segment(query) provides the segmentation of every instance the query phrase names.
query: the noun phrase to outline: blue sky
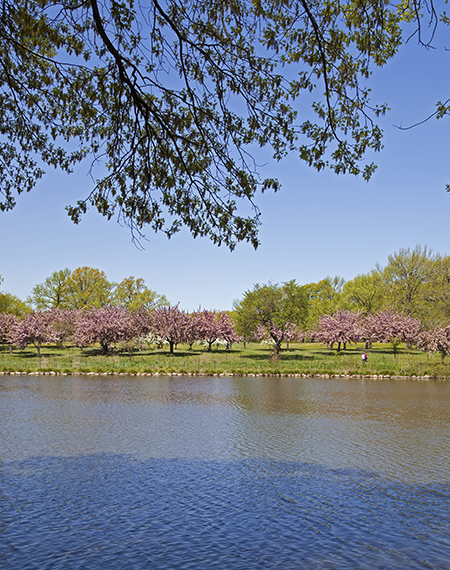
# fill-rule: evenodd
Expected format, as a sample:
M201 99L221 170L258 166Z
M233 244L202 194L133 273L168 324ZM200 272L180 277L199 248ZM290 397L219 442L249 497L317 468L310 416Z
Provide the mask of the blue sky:
M384 266L388 255L403 247L426 245L435 252L450 254L450 195L445 192L445 184L450 182L449 156L450 144L449 116L439 121L433 119L413 130L401 131L393 126L416 123L432 113L436 102L450 97L449 53L444 49L426 50L417 46L413 39L385 68L376 71L371 81L374 101L390 103L391 111L380 122L385 134L383 152L374 156L379 168L370 182L350 176L337 176L330 172L316 173L292 155L280 163L268 162L261 173L265 176L275 176L282 182L280 193L262 195L256 200L262 212L260 233L261 245L256 252L248 244L240 244L232 253L203 239L193 239L185 230L168 241L165 236L148 232L144 250L137 249L131 240L129 230L113 221L108 222L91 210L77 227L67 217L65 206L88 194L91 187L86 163L72 176L50 171L31 193L18 197L15 211L0 214L1 263L0 272L4 279L1 289L25 299L37 283L41 283L54 271L67 267L72 270L85 265L102 269L110 281L119 281L127 276L144 277L147 286L188 310L202 308L231 309L233 302L256 283L279 282L295 279L301 284L317 281L327 276L338 275L348 280L373 268L377 262Z

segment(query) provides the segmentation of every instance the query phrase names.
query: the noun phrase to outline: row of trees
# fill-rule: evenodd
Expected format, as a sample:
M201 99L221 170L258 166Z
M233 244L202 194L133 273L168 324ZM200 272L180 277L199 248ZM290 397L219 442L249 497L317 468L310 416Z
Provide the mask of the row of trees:
M361 312L347 311L342 309L331 315L323 315L320 319L318 326L308 334L313 339L325 343L331 347L337 342L339 351L342 345L346 347L347 343L366 342L366 348L370 348L373 342L392 343L395 353L399 344L404 341L410 349L413 344L418 344L421 337L422 327L420 320L397 312L391 309L364 316Z
M168 344L171 355L178 343L204 343L210 352L215 342L223 342L229 345L244 339L236 333L234 324L227 313L215 311L200 310L190 314L176 306L160 306L152 311L143 310L131 311L118 305L88 310L65 310L33 311L22 318L10 314L0 313L0 340L23 349L29 344L35 344L40 357L42 344L55 343L61 347L69 340L74 346L86 347L99 343L105 355L114 346L120 345L130 351L147 343ZM338 350L350 343L365 342L368 349L374 342L391 343L395 354L401 341L411 348L414 343L419 349L433 353L439 352L443 357L450 353L450 327L437 327L431 331L424 331L419 319L404 315L391 309L364 316L361 312L354 312L341 309L332 315L323 315L314 330L304 331L294 322L281 319L281 314L273 312L271 319L267 311L255 311L254 331L249 334L253 340L263 340L273 343L276 356L280 351L282 342L299 341L308 339L326 344L331 348L336 344ZM296 286L293 282L284 285L284 294ZM295 313L286 313L286 317L296 317ZM258 293L265 287L258 287ZM267 289L277 290L272 286Z
M388 257L388 263L383 267L377 266L368 273L347 282L338 277L327 278L319 282L300 286L293 280L279 284L255 285L252 289L245 292L242 299L235 302L231 316L238 334L245 340L265 340L274 344L275 350L279 354L281 344L307 336L322 340L316 334L338 315L355 315L358 322L364 317L366 329L373 318L381 318L380 315L397 315L397 322L401 316L421 323L422 330L431 331L439 327L443 329L450 324L450 257L432 253L425 247L417 246L413 249L401 249ZM26 314L32 308L39 310L89 310L112 306L120 307L132 313L145 309L150 312L159 307L168 305L167 299L146 287L143 279L130 277L117 284L110 283L102 271L88 267L81 267L72 272L67 269L55 272L41 284L34 286L27 305L18 299L7 308L3 307L0 293L0 313ZM3 299L11 300L13 296L3 293ZM391 335L391 338L402 338L402 335Z
M10 314L0 313L0 341L23 349L29 344L35 344L40 357L42 344L55 343L62 347L69 340L76 346L85 347L98 343L105 354L115 345L122 345L130 350L146 342L159 344L168 343L172 355L176 344L187 343L191 346L195 343L205 343L209 352L214 343L220 341L229 344L240 340L235 331L229 316L225 313L216 311L200 310L190 314L176 306L167 305L158 307L150 311L143 309L134 311L118 306L111 306L86 310L68 310L52 309L48 311L33 311L22 318Z
M434 254L426 247L417 246L412 249L401 249L389 256L386 266L376 265L373 269L346 282L340 277L330 277L302 286L303 292L295 301L307 328L313 328L323 314L332 314L340 309L360 311L364 314L371 314L390 308L421 320L425 328L433 328L438 325L445 326L450 323L450 256ZM141 308L151 309L156 306L168 303L166 297L149 289L142 278L129 277L118 283L110 282L104 272L99 269L88 267L81 267L72 271L65 269L55 272L33 288L31 294L25 302L8 293L0 293L0 311L21 314L32 309L47 310L51 308L74 309L100 307L114 304L133 310ZM243 296L265 294L257 284L252 291L245 292Z
M299 341L307 339L327 344L331 349L336 343L338 351L350 343L365 342L368 349L374 342L391 343L395 352L402 341L410 348L414 343L419 349L432 353L439 352L443 357L450 353L450 326L425 331L419 319L398 312L392 309L365 315L360 311L339 310L332 315L322 315L313 330L302 329L305 303L304 289L291 281L280 286L272 285L258 286L248 294L237 310L236 326L228 314L224 312L200 310L190 314L177 306L165 305L149 310L141 309L133 311L120 306L110 306L85 310L69 310L53 309L46 311L32 311L22 318L6 313L0 313L0 341L23 349L29 344L35 344L39 356L42 344L55 343L62 347L69 340L74 346L85 347L98 343L105 354L114 346L119 345L130 350L145 343L168 344L171 355L178 343L205 343L209 352L215 342L223 342L229 345L244 339L265 341L273 344L276 356L280 353L282 342ZM244 338L236 333L243 324L246 328Z
M0 293L0 312L22 315L34 309L39 310L59 309L70 310L100 308L105 306L114 305L122 307L132 311L140 309L150 310L158 306L169 304L166 297L148 288L142 278L129 277L124 279L119 283L110 282L104 272L96 268L84 266L72 271L68 268L54 272L41 283L36 285L25 303L10 293Z
M379 311L392 308L401 313L420 319L426 329L432 329L439 325L444 326L450 323L450 257L446 255L434 254L426 247L418 245L414 249L402 248L388 256L388 263L384 266L377 265L372 270L347 282L338 277L328 277L319 282L306 285L309 305L308 320L310 328L314 326L323 314L332 314L340 309L360 311L364 314L374 314Z

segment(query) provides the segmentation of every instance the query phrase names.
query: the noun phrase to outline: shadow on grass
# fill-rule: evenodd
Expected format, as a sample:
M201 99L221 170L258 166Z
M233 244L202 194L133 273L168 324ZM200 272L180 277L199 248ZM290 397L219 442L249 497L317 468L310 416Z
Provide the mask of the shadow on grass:
M307 361L315 359L313 355L296 354L283 351L280 354L279 359L284 362L289 361ZM263 354L241 354L240 358L248 360L263 361L271 360L273 357L273 352L267 352Z
M37 349L33 349L29 350L19 351L14 351L11 356L23 360L33 359L37 360L41 358L57 358L61 356L59 353L47 352L41 352L41 353L40 358L37 352ZM5 352L6 355L9 355L9 352Z

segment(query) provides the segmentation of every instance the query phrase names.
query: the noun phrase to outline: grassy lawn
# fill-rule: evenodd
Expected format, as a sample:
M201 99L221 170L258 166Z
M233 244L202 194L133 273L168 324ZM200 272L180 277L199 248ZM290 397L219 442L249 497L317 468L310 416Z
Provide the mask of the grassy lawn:
M432 356L401 346L395 356L390 345L376 344L368 353L368 361L365 365L360 361L364 345L353 346L339 353L318 344L294 344L282 351L281 358L273 360L271 348L251 342L245 349L240 345L235 345L230 351L220 348L208 353L204 348L179 345L172 357L166 349L152 349L132 352L131 360L128 351L117 350L103 356L100 349L95 347L83 350L71 347L60 349L52 345L43 347L41 358L37 356L36 348L29 346L25 351L15 350L10 354L8 346L0 347L0 372L32 372L131 374L167 374L171 373L212 375L217 374L247 375L251 374L280 375L300 374L315 375L369 375L450 377L450 360L442 362L440 355Z

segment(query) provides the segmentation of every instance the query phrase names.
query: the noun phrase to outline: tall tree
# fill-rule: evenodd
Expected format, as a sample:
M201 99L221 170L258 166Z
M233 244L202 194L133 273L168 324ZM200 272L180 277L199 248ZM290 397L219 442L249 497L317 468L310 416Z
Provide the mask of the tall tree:
M61 270L53 272L51 276L47 277L43 283L35 286L32 290L32 292L28 302L32 303L35 309L39 310L65 307L68 303L68 279L71 273L70 269L66 268Z
M105 273L98 269L85 266L74 270L67 279L66 285L67 287L67 308L71 309L96 308L100 308L111 303L112 297L112 284L108 281Z
M370 273L357 276L344 284L342 292L342 304L347 309L357 311L361 311L365 314L373 313L382 308L383 302L383 291L381 274L373 269Z
M138 232L145 226L171 235L185 225L194 236L206 236L231 248L242 239L258 245L259 212L254 200L258 190L278 189L278 182L270 178L261 179L251 155L258 147L269 146L275 161L294 151L311 167L358 174L366 150L380 150L382 134L375 120L388 107L370 102L367 80L373 67L383 65L395 55L402 41L402 29L409 37L408 22L419 28L425 11L436 22L435 8L424 1L387 3L383 0L362 4L357 0L301 0L296 2L248 0L162 0L127 0L76 2L65 0L2 0L0 35L0 123L3 129L0 150L1 209L8 210L15 206L16 195L32 189L47 164L70 172L75 164L89 157L100 176L87 196L78 196L67 210L76 223L90 205L109 219L116 214ZM361 172L368 179L375 167L368 163ZM446 114L448 108L442 103L438 117ZM237 207L244 200L251 209Z
M16 296L6 292L0 292L0 313L6 313L13 314L19 316L23 315L30 312L30 308L28 304Z
M380 271L386 294L387 303L397 310L411 316L421 317L426 308L427 298L426 293L429 285L435 278L437 271L437 257L425 246L416 245L414 249L406 248L401 248L395 253L388 256L388 264Z
M236 325L237 333L247 338L249 334L255 337L256 331L261 336L261 326L265 329L269 337L273 340L275 354L279 355L282 343L285 339L285 335L290 333L293 325L304 326L307 316L307 292L305 288L298 285L294 280L279 284L255 285L253 289L245 292L242 300L235 302L234 307L236 314Z
M333 277L327 276L326 278L316 283L312 283L305 285L308 295L308 328L311 328L318 323L320 317L324 314L330 315L336 312L340 307L343 288L345 283L344 279L338 276Z
M432 277L422 289L422 294L423 300L422 305L421 318L426 328L432 329L439 325L444 327L450 323L450 256L445 256L437 255L434 264L435 270Z
M159 294L145 286L145 279L132 277L123 279L120 283L115 286L113 294L113 302L132 311L143 309L150 310L158 306L169 304L165 296Z
M13 315L19 316L24 314L30 312L30 308L27 303L23 301L15 295L0 290L0 313L15 314ZM0 286L3 281L1 274L0 276Z

